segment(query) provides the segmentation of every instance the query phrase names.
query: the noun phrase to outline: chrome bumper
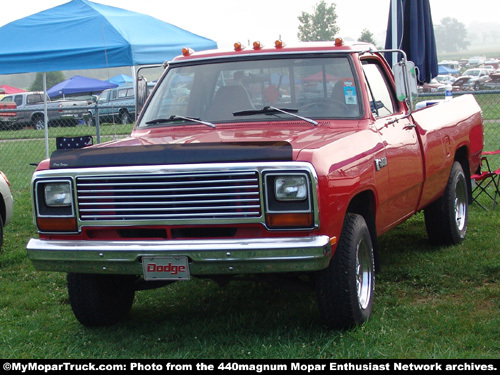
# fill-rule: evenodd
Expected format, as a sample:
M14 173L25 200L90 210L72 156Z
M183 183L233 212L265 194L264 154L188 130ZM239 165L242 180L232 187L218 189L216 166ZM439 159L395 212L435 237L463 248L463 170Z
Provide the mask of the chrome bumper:
M142 257L186 256L189 260L190 275L240 274L247 273L302 272L319 270L328 267L331 254L331 246L329 236L321 236L293 238L235 239L176 241L68 241L31 239L27 246L28 257L37 270L85 273L120 274L143 274Z

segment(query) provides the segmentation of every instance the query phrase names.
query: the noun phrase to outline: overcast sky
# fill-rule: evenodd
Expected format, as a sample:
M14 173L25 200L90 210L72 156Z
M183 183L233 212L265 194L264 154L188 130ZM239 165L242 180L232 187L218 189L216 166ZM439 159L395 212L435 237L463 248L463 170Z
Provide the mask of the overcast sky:
M95 2L149 15L194 33L215 40L220 47L231 47L236 40L243 43L259 40L265 44L272 44L280 35L285 42L297 42L298 18L303 11L311 13L320 0L251 0L247 1L237 0L99 0ZM357 38L361 35L361 31L366 28L373 33L377 41L384 40L388 20L390 0L326 0L327 4L336 3L337 24L340 28L339 36ZM430 0L433 23L438 25L443 17L455 18L466 26L475 21L500 23L500 0L477 0L466 2L454 0ZM1 2L0 26L24 17L67 2L69 0L9 0Z

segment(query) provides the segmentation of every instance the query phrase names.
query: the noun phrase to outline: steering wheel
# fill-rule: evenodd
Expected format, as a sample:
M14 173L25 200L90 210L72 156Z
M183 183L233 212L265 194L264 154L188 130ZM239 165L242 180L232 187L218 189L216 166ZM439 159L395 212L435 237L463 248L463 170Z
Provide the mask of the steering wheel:
M307 111L310 110L315 109L322 110L337 109L337 111L340 106L342 112L350 112L350 110L348 106L344 103L340 101L333 99L330 99L326 100L321 100L312 102L301 106L301 109L303 109Z

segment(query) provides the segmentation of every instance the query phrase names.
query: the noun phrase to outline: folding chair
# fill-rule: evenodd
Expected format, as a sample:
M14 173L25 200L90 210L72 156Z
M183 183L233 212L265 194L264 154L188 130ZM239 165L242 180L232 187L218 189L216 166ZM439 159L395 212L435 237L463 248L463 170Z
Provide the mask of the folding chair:
M492 171L488 160L488 156L500 154L500 150L496 151L486 151L482 153L481 162L481 166L486 166L486 170L483 171L477 174L472 175L471 178L475 183L472 193L472 200L485 210L487 209L478 201L478 197L484 193L486 195L493 201L492 209L495 209L497 196L500 197L500 190L499 186L500 178L500 168ZM487 188L492 184L494 188L493 192L488 191Z

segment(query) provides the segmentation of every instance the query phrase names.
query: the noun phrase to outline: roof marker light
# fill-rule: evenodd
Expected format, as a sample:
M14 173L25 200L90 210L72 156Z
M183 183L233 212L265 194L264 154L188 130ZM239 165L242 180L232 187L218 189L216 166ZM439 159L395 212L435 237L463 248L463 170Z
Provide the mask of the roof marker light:
M242 42L235 42L234 45L234 50L236 51L240 51L244 49L244 48L241 43Z
M285 45L281 39L279 39L275 41L275 48L279 49L284 47Z
M185 46L182 50L183 57L184 56L189 56L194 53L194 50L190 48L186 47Z
M338 47L343 46L344 44L344 40L342 38L338 37L336 38L335 39L335 46Z
M259 41L254 41L253 44L253 48L254 50L258 50L262 48L263 47Z

